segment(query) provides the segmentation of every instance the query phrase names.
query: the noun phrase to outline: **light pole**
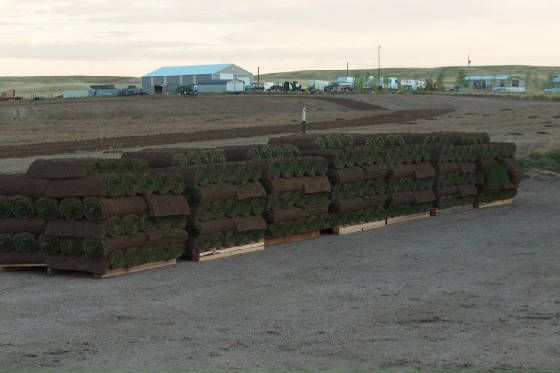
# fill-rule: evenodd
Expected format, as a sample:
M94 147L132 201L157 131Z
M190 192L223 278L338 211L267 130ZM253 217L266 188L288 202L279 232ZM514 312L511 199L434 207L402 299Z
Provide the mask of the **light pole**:
M380 66L380 53L381 45L378 45L378 88L380 89L382 88L381 83Z

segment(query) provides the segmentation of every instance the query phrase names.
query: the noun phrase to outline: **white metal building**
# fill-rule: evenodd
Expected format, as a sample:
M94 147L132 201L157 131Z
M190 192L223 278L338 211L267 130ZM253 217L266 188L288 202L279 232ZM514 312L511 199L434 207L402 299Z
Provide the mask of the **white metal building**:
M163 93L175 93L178 87L213 80L240 80L244 82L244 86L253 84L253 74L245 70L234 64L214 64L212 65L173 66L162 67L143 76L142 79L142 91L148 94Z
M210 80L204 81L197 83L199 93L217 93L236 92L240 92L244 91L245 87L245 82L241 80L235 79L231 79L229 80L225 79L223 80Z

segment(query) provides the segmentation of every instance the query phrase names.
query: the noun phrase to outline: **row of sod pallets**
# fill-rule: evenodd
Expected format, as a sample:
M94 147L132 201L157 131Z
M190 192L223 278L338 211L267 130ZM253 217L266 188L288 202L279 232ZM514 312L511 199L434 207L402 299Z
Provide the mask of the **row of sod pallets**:
M515 158L515 145L510 143L492 143L486 134L448 133L429 134L313 135L305 134L272 138L267 145L195 150L183 148L148 149L124 154L121 159L63 159L34 161L25 174L0 175L0 266L46 266L54 270L72 270L89 272L99 277L113 276L173 264L179 256L196 262L260 250L264 247L313 238L326 231L343 234L379 228L386 225L425 217L459 212L474 207L489 207L511 202L521 178Z

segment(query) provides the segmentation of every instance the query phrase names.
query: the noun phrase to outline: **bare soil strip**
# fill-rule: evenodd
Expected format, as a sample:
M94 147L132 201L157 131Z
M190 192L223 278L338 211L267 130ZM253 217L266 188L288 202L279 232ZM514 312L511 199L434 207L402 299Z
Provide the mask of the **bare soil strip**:
M0 159L66 153L77 151L100 151L108 149L172 144L177 143L237 138L273 135L288 133L298 133L301 129L301 124L287 124L278 126L262 126L246 128L233 128L227 131L221 130L209 130L190 133L167 133L155 135L139 136L129 136L84 140L45 143L22 145L0 146ZM400 123L428 118L449 113L454 109L424 109L420 110L406 110L383 113L363 118L348 120L329 121L309 123L308 130L319 130L368 126L392 123Z

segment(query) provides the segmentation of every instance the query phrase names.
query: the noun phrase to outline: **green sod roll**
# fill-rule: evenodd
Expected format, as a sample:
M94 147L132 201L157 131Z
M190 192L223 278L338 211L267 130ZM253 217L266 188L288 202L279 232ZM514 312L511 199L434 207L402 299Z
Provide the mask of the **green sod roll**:
M268 164L268 171L269 175L268 175L270 179L275 179L280 177L282 173L282 168L283 160L279 159L274 159L276 160L271 160Z
M266 205L266 199L263 197L259 198L255 198L251 199L251 210L253 215L260 215L265 211Z
M9 196L8 199L8 203L11 211L14 216L22 218L30 218L35 216L35 210L32 199L28 197L24 196Z
M147 232L156 229L157 225L156 218L150 217L148 214L144 214L140 216L140 218L139 227L142 232Z
M180 195L185 189L184 177L178 174L173 174L171 175L170 176L170 189L171 193L178 195Z
M104 245L102 240L96 239L91 239L87 238L82 240L82 244L84 255L86 258L95 260L104 257Z
M201 161L204 164L214 163L214 159L213 154L211 150L202 150L199 152Z
M140 189L140 182L137 176L135 175L127 175L122 177L123 184L124 188L124 194L128 196L134 196L139 193Z
M225 214L229 217L239 216L240 214L240 205L239 201L233 200L229 200L225 201L224 206Z
M34 234L26 232L20 232L13 235L13 239L14 247L16 251L24 253L28 253L33 252L38 250L38 243L36 238Z
M82 248L82 243L80 239L75 237L60 237L59 243L60 245L60 251L63 255L74 256L81 256L83 251Z
M485 174L486 185L491 188L495 188L505 184L509 181L509 175L507 169L502 164L498 163L492 163L483 167L484 176Z
M60 217L73 221L78 220L82 218L84 214L84 210L82 200L79 198L73 197L65 198L60 202L59 207L59 213Z
M129 214L124 216L123 216L122 220L123 228L125 234L133 234L139 232L140 228L140 219L138 215L136 214Z
M293 162L294 177L302 177L306 175L306 168L305 161L302 159L296 159Z
M225 232L224 233L224 245L226 248L230 247L235 246L236 242L236 232L233 230L229 230Z
M8 197L6 196L0 196L0 217L7 217L11 216L11 212L8 201Z
M118 250L113 250L110 255L110 264L111 268L122 268L126 266L127 264L127 254L125 250L121 249L116 249Z
M243 200L239 201L239 207L240 205L239 214L242 216L246 216L251 214L252 209L252 205L250 199L245 199L247 200Z
M155 178L156 190L158 193L163 195L169 193L171 189L171 187L169 175L165 174L157 174Z
M118 236L122 235L124 230L123 225L121 218L117 216L112 216L114 217L109 217L105 222L105 232L110 236Z
M116 176L108 178L107 183L107 192L110 197L117 197L123 195L124 191L124 184L123 180L119 177L115 175Z
M294 163L292 159L286 159L281 162L281 177L288 178L292 177L294 174Z
M11 234L0 234L0 253L9 252L14 250L14 246L13 237Z
M132 168L133 173L137 175L142 174L149 173L150 169L149 163L145 160L133 160L133 170Z
M40 251L46 253L50 255L54 255L59 254L60 250L59 238L55 236L51 236L42 234L39 237L38 242L38 246Z
M156 222L157 228L162 229L171 229L172 227L172 220L169 218L171 217L158 217L157 219L156 217Z
M139 176L139 183L140 185L139 190L142 194L151 195L156 189L156 184L155 179L152 175L146 174Z
M202 164L200 153L197 151L189 151L186 155L186 165L198 165Z
M169 219L171 223L171 227L174 228L181 229L185 229L187 225L187 217L185 216L170 216Z
M182 167L187 165L187 157L182 153L175 153L172 158L172 163L171 165L175 167Z
M46 220L53 220L58 218L58 202L56 199L43 197L36 200L35 202L35 206L38 216Z

